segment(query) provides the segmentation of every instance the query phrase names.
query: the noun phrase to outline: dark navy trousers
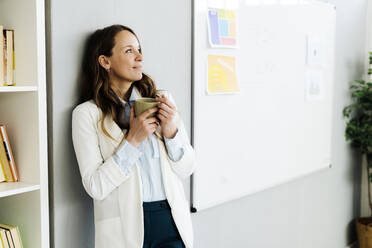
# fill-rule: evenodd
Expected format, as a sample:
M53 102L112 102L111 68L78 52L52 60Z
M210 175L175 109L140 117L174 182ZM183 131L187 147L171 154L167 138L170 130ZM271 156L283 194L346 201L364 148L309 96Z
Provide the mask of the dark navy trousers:
M185 248L185 247L179 233L172 216L170 207L166 199L161 201L147 202L143 202L144 222L144 244L143 248Z

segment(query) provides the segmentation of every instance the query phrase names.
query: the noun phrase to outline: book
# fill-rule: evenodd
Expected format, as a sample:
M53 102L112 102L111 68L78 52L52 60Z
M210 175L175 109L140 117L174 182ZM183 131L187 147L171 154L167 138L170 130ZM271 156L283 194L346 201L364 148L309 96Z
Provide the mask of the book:
M11 42L10 40L11 48L11 55L12 59L11 68L11 84L8 85L16 86L15 85L15 53L14 36L14 30L7 30L11 32L10 34Z
M7 44L7 39L6 30L3 29L2 31L3 49L3 84L5 87L5 82L7 79L7 71L8 73L7 67L8 61Z
M1 229L0 230L0 237L2 244L4 248L10 248L10 246L8 242L7 236L5 230Z
M1 230L0 231L0 247L3 248L7 248L9 247L5 246L3 236L2 238L2 233L5 231ZM5 233L4 234L5 236Z
M3 54L4 49L3 32L3 27L4 26L0 25L0 87L4 85L4 52Z
M12 150L11 148L9 139L7 134L6 129L4 125L0 125L0 135L2 139L6 153L7 153L9 160L9 164L11 171L13 182L18 182L19 180L19 178L16 166L15 161Z
M9 231L11 238L11 246L13 245L14 248L23 248L22 240L21 239L20 232L18 226L14 226L5 224L0 224L0 229L2 229L6 231Z
M9 230L3 229L5 232L7 241L9 248L15 248L13 239L12 238L11 234ZM0 229L2 229L1 227Z
M4 167L2 164L1 159L0 160L0 182L2 182L6 181L6 179Z
M4 29L3 30L3 39L4 45L3 58L4 67L3 65L4 71L4 84L2 85L9 86L15 85L14 82L15 63L14 44L14 30Z
M0 169L4 172L5 178L7 182L13 182L14 180L12 176L11 170L9 162L10 162L10 158L6 151L0 134L0 164L1 168Z

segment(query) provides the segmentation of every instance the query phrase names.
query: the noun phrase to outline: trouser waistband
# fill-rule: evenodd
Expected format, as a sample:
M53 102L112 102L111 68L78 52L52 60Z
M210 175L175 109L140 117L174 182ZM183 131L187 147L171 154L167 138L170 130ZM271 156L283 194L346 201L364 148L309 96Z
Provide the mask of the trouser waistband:
M148 202L143 202L143 210L146 211L155 211L167 209L170 209L170 206L167 200L162 200L158 201Z

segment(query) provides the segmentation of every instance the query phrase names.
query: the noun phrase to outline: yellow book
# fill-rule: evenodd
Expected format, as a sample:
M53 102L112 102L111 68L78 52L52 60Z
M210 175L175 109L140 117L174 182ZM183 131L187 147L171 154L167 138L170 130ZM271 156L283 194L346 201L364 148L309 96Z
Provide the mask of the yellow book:
M5 231L7 243L8 243L8 247L11 248L15 248L14 242L11 235L10 231L8 230L2 229Z
M15 34L14 30L11 30L11 39L12 45L11 43L12 51L12 72L11 70L12 76L12 86L15 86L15 80L16 82L15 75L15 49L14 40L15 42L14 37L14 32Z
M9 160L9 165L11 172L13 181L16 182L20 181L19 180L18 172L16 166L15 161L12 150L11 148L9 139L7 134L6 129L4 125L0 125L0 133L4 146L5 150Z
M5 82L4 85L9 86L15 85L14 84L14 71L15 67L14 54L14 30L4 30L6 38L6 73L4 79Z
M2 140L1 135L0 136L0 157L2 168L2 169L4 172L5 177L7 182L13 182L14 180L12 176L12 174L9 162L10 160L10 159L5 150L4 144Z
M3 29L2 35L3 47L3 84L5 87L8 76L7 74L8 72L7 67L8 69L7 63L8 65L8 61L7 42L8 44L7 39L6 30Z
M3 27L4 26L0 25L0 87L4 85L4 56L3 58L4 54L3 52L4 50L3 31Z
M3 245L2 247L6 248L10 248L7 238L5 230L1 229L0 230L0 236L1 244Z
M0 182L2 182L6 181L5 173L4 166L3 166L0 158Z
M13 226L5 224L0 224L0 228L2 229L10 232L12 241L13 242L14 248L23 248L23 244L22 243L20 234L18 226Z
M4 248L5 247L4 242L2 236L2 231L4 230L0 230L0 243L2 248Z

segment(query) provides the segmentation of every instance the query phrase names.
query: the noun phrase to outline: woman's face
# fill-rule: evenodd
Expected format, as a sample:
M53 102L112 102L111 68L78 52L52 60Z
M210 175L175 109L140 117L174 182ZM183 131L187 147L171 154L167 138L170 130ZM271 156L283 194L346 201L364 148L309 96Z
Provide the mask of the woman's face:
M110 62L110 76L121 81L133 82L142 79L142 66L143 60L142 55L140 52L140 46L136 36L127 30L123 30L116 34L115 39L115 44L112 50L112 56L108 58Z

